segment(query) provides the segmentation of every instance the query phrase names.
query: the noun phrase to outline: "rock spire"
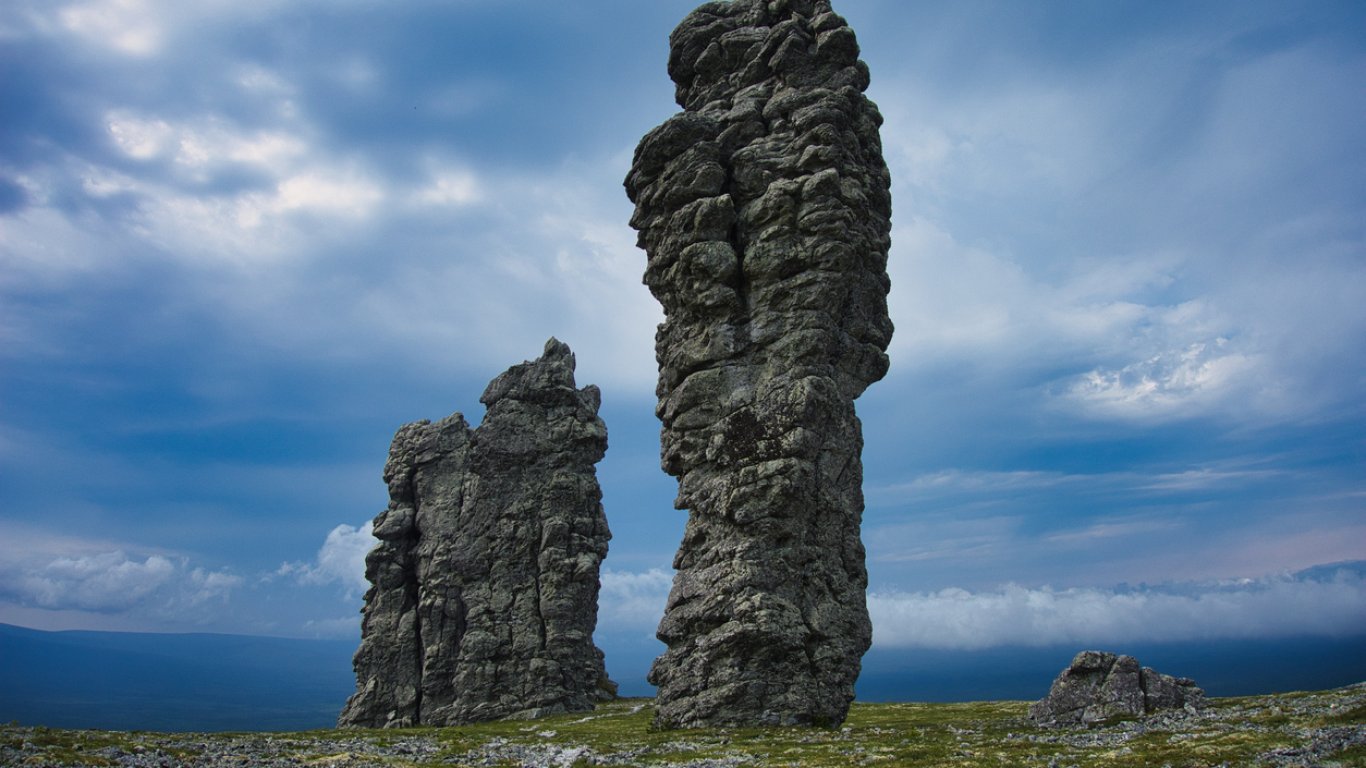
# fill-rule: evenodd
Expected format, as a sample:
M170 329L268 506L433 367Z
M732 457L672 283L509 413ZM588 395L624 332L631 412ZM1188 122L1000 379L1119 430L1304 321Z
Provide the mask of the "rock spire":
M473 431L459 412L436 423L423 420L398 429L383 473L391 501L372 524L378 543L366 559L366 574L372 585L365 597L362 641L354 660L358 686L339 718L341 726L380 727L443 725L589 709L614 687L606 677L601 653L593 644L601 563L610 538L594 468L606 451L607 431L597 413L601 398L596 386L574 387L575 359L568 346L551 338L541 359L516 365L493 380L480 399L488 409L481 425Z
M892 326L887 313L890 183L879 139L880 114L863 93L870 79L852 30L825 0L739 0L703 4L673 31L668 69L682 110L646 135L639 145L626 183L639 245L649 254L644 280L665 311L656 339L662 467L680 481L675 506L691 512L674 564L677 574L657 636L668 646L652 667L658 726L681 727L840 723L846 715L871 630L865 602L867 579L859 530L863 508L860 424L852 401L886 374Z

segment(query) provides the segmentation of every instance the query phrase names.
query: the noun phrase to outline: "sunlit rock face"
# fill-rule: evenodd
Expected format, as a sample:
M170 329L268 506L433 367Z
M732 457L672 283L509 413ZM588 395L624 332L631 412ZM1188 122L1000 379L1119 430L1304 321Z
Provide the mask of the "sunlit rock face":
M631 223L649 257L644 280L665 310L656 338L662 466L680 480L676 506L691 512L674 564L677 572L658 636L668 647L653 666L658 726L685 727L839 723L845 718L871 630L865 603L867 577L859 532L862 510L861 426L852 403L872 383L886 375L892 330L886 306L890 213L889 176L879 141L880 114L863 93L870 80L851 28L824 0L740 0L704 4L672 32L669 69L682 110L643 137L625 186L636 207Z
M540 359L513 367L493 380L480 400L488 408L481 426L472 430L459 412L434 424L424 420L398 429L384 471L391 503L374 521L373 534L380 540L365 561L371 586L365 597L362 643L354 658L358 687L338 719L341 726L382 727L459 724L492 719L587 710L616 688L606 678L601 652L593 644L601 563L610 537L594 467L606 451L607 431L597 413L601 398L597 387L575 388L573 355L567 346L551 338Z

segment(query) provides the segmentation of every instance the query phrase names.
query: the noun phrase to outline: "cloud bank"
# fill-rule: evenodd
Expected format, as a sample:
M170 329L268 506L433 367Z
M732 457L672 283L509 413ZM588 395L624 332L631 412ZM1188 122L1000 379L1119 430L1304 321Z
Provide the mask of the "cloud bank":
M200 607L209 602L226 602L243 581L241 577L226 571L213 571L191 565L188 559L157 554L131 555L122 550L79 555L14 559L0 563L0 596L25 606L55 611L75 610L102 613L147 612L159 615L170 615L180 610Z
M973 592L955 588L926 593L874 592L868 596L874 627L874 645L883 648L922 648L971 650L1010 645L1100 645L1124 642L1158 642L1307 635L1336 636L1366 634L1366 565L1359 563L1292 574L1229 582L1191 583L1127 589L1072 588L1059 590L1008 585L998 590Z
M974 650L1005 646L1091 645L1301 636L1342 636L1366 634L1366 561L1314 567L1300 572L1229 581L1177 582L1155 586L1057 589L1010 584L994 590L944 589L932 592L872 591L868 597L876 648ZM668 596L673 574L660 569L632 572L603 569L598 632L653 635Z

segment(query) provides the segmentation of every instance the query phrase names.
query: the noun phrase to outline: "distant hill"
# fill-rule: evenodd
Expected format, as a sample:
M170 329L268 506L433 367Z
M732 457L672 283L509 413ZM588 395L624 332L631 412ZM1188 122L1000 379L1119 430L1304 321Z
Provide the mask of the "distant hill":
M115 633L79 631L47 632L0 624L0 722L70 728L173 731L285 731L332 727L354 684L350 660L357 641L301 640L232 635ZM1103 648L1136 656L1144 664L1166 673L1194 678L1213 697L1331 688L1366 680L1366 641L1366 637L1204 642L1199 644L1154 644ZM926 701L949 702L1037 699L1045 694L1052 679L1081 647L1001 648L979 651L873 650L866 655L857 690L861 701ZM650 642L618 647L604 643L609 672L627 695L651 695L643 677L658 647Z
M1097 649L1133 655L1143 665L1174 676L1192 677L1210 696L1224 697L1334 688L1366 681L1366 635L1341 638L1310 637L1250 640L1218 640L1183 643L1108 644ZM1082 648L1074 646L1006 647L975 651L872 649L865 657L856 693L861 701L905 701L952 702L995 700L1035 700L1047 693L1050 683Z
M209 634L155 634L76 631L46 632L0 624L0 720L56 727L84 727L115 730L298 730L333 726L343 704L354 688L350 659L356 645L355 641L326 641Z

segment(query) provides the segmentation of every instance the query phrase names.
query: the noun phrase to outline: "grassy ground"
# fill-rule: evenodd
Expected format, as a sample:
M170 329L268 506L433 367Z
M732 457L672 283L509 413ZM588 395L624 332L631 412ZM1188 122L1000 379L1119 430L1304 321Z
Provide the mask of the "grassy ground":
M1331 691L1214 700L1208 712L1198 716L1181 713L1091 727L1043 729L1025 720L1025 702L855 704L844 727L833 729L787 728L685 731L653 731L649 700L626 698L591 713L437 729L319 731L287 734L157 734L0 727L0 765L223 765L411 766L424 765L555 766L625 765L712 768L724 766L1101 766L1366 766L1366 686Z

